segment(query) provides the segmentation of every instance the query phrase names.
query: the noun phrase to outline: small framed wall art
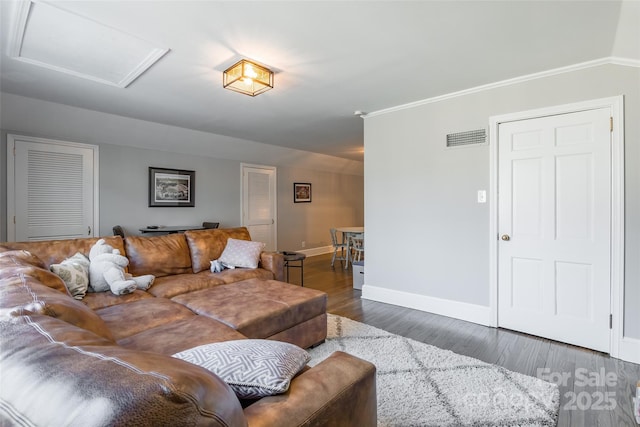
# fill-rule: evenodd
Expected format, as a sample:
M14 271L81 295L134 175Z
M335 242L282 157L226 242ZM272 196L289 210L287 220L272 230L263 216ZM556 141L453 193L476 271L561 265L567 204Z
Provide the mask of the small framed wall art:
M149 167L149 207L195 207L195 171Z
M309 183L293 183L294 189L293 188L294 193L294 203L308 203L312 201L311 184Z

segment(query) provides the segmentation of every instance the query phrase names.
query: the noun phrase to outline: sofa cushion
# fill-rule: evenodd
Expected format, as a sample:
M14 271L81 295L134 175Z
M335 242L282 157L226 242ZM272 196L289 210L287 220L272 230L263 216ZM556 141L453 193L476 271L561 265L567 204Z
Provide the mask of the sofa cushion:
M95 310L121 304L124 304L142 299L148 299L154 297L147 292L139 290L135 290L134 292L124 295L116 295L109 291L96 293L89 293L83 298L82 302L93 310Z
M265 244L261 242L248 241L229 238L223 252L218 260L227 267L254 268L258 267L261 252L264 250Z
M127 236L125 239L126 254L130 262L128 267L131 274L135 276L150 274L159 277L170 275L188 273L192 273L190 253L184 234L179 233L166 235L149 237L133 236Z
M61 278L47 269L36 266L28 256L24 257L23 254L24 251L10 251L2 254L6 256L0 257L0 268L3 277L19 276L24 275L35 279L44 285L59 292L70 295L65 284ZM34 263L38 265L44 264Z
M18 250L4 249L0 254L0 261L3 258L12 259L13 262L18 262L19 259L22 262L39 268L46 269L46 266L42 260L30 252L26 250Z
M0 298L3 308L7 309L11 317L40 315L53 317L91 332L110 341L116 341L104 321L93 311L80 302L68 296L41 284L36 279L23 275L15 277L5 277L0 280Z
M31 303L38 297L31 292L34 288L40 292L47 296L54 294L60 294L60 292L44 285L37 279L27 275L0 275L0 309L5 309L0 311L0 315L4 314L8 310Z
M266 339L287 342L306 349L317 345L325 341L327 336L327 315L325 313L280 332L270 336Z
M288 390L291 379L303 368L310 359L309 354L304 350L294 345L277 341L261 340L238 340L204 345L183 351L172 356L203 367L216 374L231 387L239 398L246 399L255 399L267 396L284 393Z
M89 284L89 269L90 261L86 256L79 252L72 257L66 259L59 264L52 264L49 269L63 280L70 294L76 299L82 300L86 294Z
M187 240L191 256L193 271L197 273L202 271L209 270L211 260L215 260L219 258L224 250L229 238L244 240L251 240L250 233L246 227L236 227L238 228L222 229L190 230L185 232L184 235Z
M264 339L315 317L326 312L327 295L323 292L272 280L249 279L243 281L194 292L187 293L176 296L172 300L184 305L197 314L210 317L228 325L248 337Z
M219 273L212 273L217 279L222 281L227 284L233 283L250 279L270 280L274 279L274 275L271 271L261 268L250 269L244 268L238 268L234 269L226 269Z
M101 309L95 311L111 330L117 341L124 338L155 327L195 316L193 312L181 305L163 298L155 298L151 299L145 299L123 304L116 305Z
M202 368L161 354L131 350L116 345L90 332L48 316L35 315L14 319L8 326L6 321L0 329L0 359L2 363L2 383L0 397L4 411L0 417L2 425L75 426L184 426L246 426L241 406L232 390L219 378ZM81 303L67 297L72 302Z
M44 263L47 270L51 264L59 263L65 259L73 256L76 252L80 252L87 256L92 246L101 238L105 239L106 243L119 250L123 254L125 254L125 248L123 243L123 239L119 236L72 239L42 241L20 242L6 242L2 245L11 249L26 250L41 259Z
M147 292L157 297L171 298L184 293L196 291L216 286L225 283L224 279L208 271L204 271L196 274L189 273L185 274L167 276L156 278L153 285Z
M159 353L170 356L175 353L204 344L233 340L246 339L246 337L225 324L204 316L192 316L187 318L156 326L119 340L117 344L128 348Z

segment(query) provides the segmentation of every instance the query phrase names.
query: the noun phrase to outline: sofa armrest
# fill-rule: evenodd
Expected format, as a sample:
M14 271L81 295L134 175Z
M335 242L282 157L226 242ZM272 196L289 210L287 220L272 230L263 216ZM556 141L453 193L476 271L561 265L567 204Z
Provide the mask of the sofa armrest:
M376 369L373 364L342 352L335 352L324 361L294 378L287 393L263 398L247 407L244 411L249 427L263 427L279 425L312 427L313 426L358 426L365 427L377 425Z
M260 258L259 267L267 270L272 272L275 280L284 281L284 257L282 254L275 252L262 252Z
M160 354L133 350L114 345L104 338L50 316L13 314L0 316L0 343L0 359L2 363L2 375L0 379L0 425L68 425L89 426L106 425L115 426L138 425L191 425L229 427L245 427L246 423L240 403L229 387L220 379L208 371L195 365Z

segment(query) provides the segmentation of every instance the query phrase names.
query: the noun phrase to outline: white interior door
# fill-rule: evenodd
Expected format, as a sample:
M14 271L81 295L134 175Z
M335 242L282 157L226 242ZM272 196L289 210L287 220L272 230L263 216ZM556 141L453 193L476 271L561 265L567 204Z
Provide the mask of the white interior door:
M498 320L499 326L606 352L610 351L611 193L611 154L610 109L598 109L499 124L498 136L499 179L498 230L501 238L498 248Z
M8 240L25 241L76 238L93 236L97 225L97 153L98 147L37 138L8 135L8 228Z
M276 169L272 167L247 165L242 165L242 224L247 227L253 240L263 242L266 244L265 250L272 251L277 250L277 227L276 220L277 216L276 211L277 202L276 195Z

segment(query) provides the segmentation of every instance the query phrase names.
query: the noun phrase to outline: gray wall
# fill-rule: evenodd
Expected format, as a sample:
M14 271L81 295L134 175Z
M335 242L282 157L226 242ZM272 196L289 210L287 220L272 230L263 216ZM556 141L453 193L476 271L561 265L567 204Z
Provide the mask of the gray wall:
M198 224L205 220L220 221L223 228L237 226L241 224L240 201L241 180L240 175L240 162L235 161L162 152L104 144L100 146L100 196L101 234L110 234L112 225L121 224L127 233L137 233L139 226L149 224L179 225L188 224ZM362 224L364 218L363 177L280 166L277 170L278 248L282 250L300 250L302 240L306 243L305 250L330 245L329 230L332 226ZM147 166L196 170L196 206L192 208L149 208L147 201ZM293 182L312 182L312 203L293 203ZM122 206L122 200L129 201L127 206ZM114 173L114 165L121 173Z
M489 190L489 146L448 149L444 148L446 134L488 127L489 116L619 95L625 95L625 336L640 338L640 207L640 72L638 68L613 65L606 65L538 79L427 104L365 119L365 220L367 231L367 266L366 285L484 306L489 306L489 204L477 204L477 190ZM390 247L398 248L400 254L390 259ZM400 261L402 268L389 267Z
M279 168L278 173L278 214L279 220L278 239L278 247L285 249L298 250L302 248L301 242L306 241L306 248L318 248L331 245L329 228L343 226L361 226L364 222L364 179L361 177L294 168ZM293 182L304 182L312 184L312 203L293 203Z
M100 235L112 234L111 227L116 224L122 225L128 234L139 234L138 228L147 225L178 225L201 224L204 220L219 221L222 227L231 227L240 225L241 220L240 207L240 162L188 155L167 153L159 151L102 144L100 148ZM148 207L148 166L193 170L196 172L195 207Z
M220 221L223 228L240 225L241 162L276 166L278 177L278 248L296 251L305 240L307 249L329 245L329 228L336 225L362 224L364 215L362 163L241 140L117 116L2 93L2 128L0 136L0 241L6 240L6 134L11 133L99 145L100 193L100 235L110 235L112 226L118 224L131 234L137 234L140 227L153 224L172 225L198 224L205 220ZM196 170L196 206L192 208L148 208L148 166ZM294 180L313 183L313 202L309 204L292 204L292 185ZM334 215L328 215L335 207L340 207ZM123 146L123 140L137 146Z

